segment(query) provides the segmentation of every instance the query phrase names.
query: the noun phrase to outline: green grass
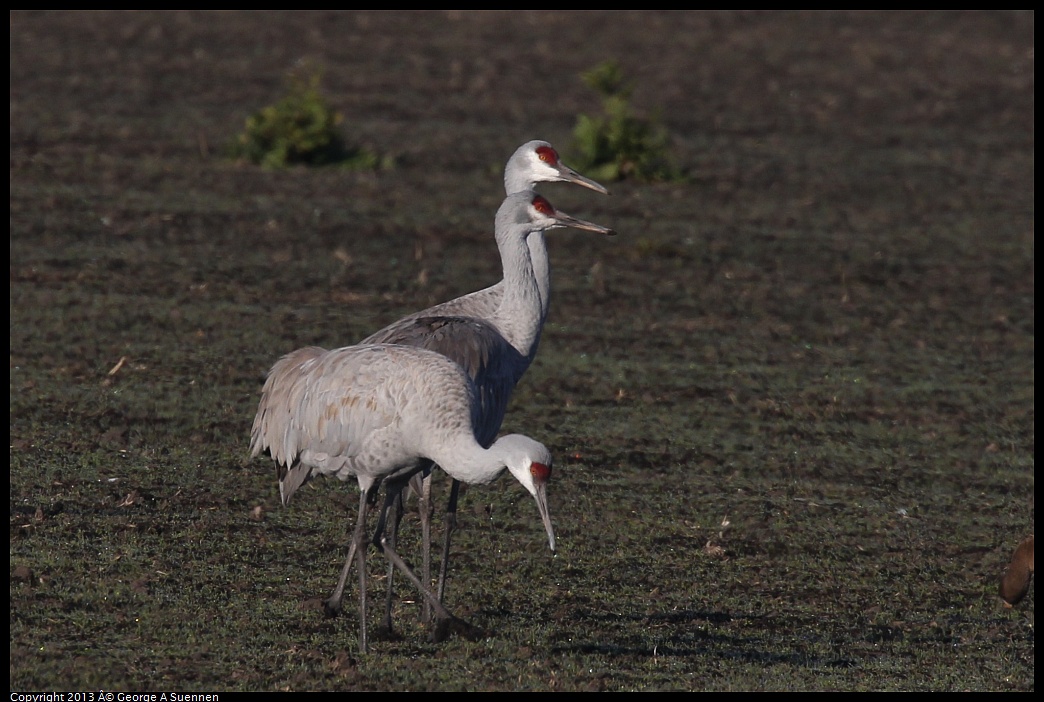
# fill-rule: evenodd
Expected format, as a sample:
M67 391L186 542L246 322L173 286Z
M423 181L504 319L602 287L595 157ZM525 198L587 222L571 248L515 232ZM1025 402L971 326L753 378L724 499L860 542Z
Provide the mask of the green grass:
M15 13L11 15L10 410L10 666L12 691L435 690L1034 690L1034 589L1016 610L999 604L996 578L1034 521L1033 16L1017 13L593 13L591 28L565 14L463 13ZM347 345L406 313L493 282L501 273L490 230L502 190L487 168L532 137L561 141L584 102L579 95L536 100L550 75L572 76L605 60L606 45L623 65L646 67L634 78L633 105L660 107L686 182L618 182L607 199L554 183L541 189L558 207L621 232L613 240L560 229L549 234L555 295L536 361L516 391L504 428L543 440L556 455L549 502L560 549L552 557L530 497L508 478L463 492L447 604L489 636L430 643L414 592L396 584L396 638L372 640L370 654L358 654L354 576L341 618L327 620L320 609L340 570L358 496L355 484L315 480L283 510L271 462L248 459L249 431L265 372L281 354L306 344ZM242 168L211 152L302 52L321 59L330 108L353 116L354 136L396 159L395 171ZM417 517L411 511L401 528L401 553L419 560ZM385 593L384 565L370 556L371 615ZM574 54L547 56L547 46L570 46ZM449 485L435 482L440 506Z

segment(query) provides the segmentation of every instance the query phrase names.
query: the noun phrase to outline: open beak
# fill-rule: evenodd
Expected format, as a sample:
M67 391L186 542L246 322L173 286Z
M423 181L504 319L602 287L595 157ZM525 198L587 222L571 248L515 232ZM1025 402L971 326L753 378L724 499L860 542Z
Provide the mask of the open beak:
M615 236L616 232L609 228L573 217L556 209L554 217L557 221L556 227L568 227L605 234L611 236Z
M573 183L608 196L608 190L603 186L595 181L584 176L559 161L557 167L560 176L563 181Z
M553 553L555 550L555 538L548 507L546 489L546 483L543 482L536 485L535 497L539 511L548 535L550 547Z

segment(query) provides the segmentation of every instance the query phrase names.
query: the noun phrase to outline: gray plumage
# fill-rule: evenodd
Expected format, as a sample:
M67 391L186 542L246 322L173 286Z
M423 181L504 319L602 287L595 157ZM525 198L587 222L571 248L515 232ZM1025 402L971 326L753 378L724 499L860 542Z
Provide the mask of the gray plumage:
M390 345L361 345L331 350L308 346L281 357L268 374L252 429L251 456L268 453L276 463L282 503L287 506L296 491L314 474L332 475L344 481L355 476L362 490L372 490L384 480L406 480L426 461L452 461L451 476L468 483L488 483L511 465L501 462L500 453L481 447L474 433L481 413L477 387L460 366L440 354L413 347ZM535 489L527 472L518 479L533 493ZM550 456L544 448L537 457L546 463Z
M528 364L527 359L505 339L493 323L472 317L456 316L416 317L397 326L394 334L389 334L387 343L418 347L438 353L453 360L466 371L476 386L481 411L476 420L476 437L480 444L487 447L496 438L519 374Z
M268 374L252 429L251 456L268 453L276 463L282 503L286 506L299 488L316 474L332 475L342 480L357 478L361 493L357 524L338 588L342 592L353 557L357 557L360 582L360 648L366 651L365 521L369 499L383 483L388 485L384 513L412 475L433 462L443 465L455 480L478 484L489 483L507 469L534 496L553 550L554 536L547 505L546 486L551 470L551 454L542 444L519 434L504 436L487 449L476 440L476 429L481 413L478 388L460 366L439 353L412 347L389 345L368 345L329 350L309 346L281 357ZM443 621L456 620L414 575L382 537L383 515L373 537L376 545L420 590Z

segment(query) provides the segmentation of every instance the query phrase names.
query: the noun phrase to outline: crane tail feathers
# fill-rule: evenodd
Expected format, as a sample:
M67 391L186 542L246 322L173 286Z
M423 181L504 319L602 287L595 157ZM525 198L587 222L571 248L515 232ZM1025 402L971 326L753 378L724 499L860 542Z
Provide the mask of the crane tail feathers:
M311 468L300 463L298 463L280 476L279 484L281 501L283 506L287 506L294 493L311 477Z

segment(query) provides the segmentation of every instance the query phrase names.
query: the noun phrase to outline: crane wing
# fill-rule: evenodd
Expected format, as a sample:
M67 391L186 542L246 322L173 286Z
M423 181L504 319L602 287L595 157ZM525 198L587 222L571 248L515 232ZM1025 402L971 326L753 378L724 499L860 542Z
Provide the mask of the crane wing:
M476 438L483 447L490 446L499 431L520 368L525 368L526 360L511 344L507 342L496 327L485 320L464 316L423 316L403 320L383 332L383 342L421 348L438 353L456 362L474 382L478 394L480 414L475 418Z
M340 348L328 351L317 347L307 347L283 356L271 369L262 391L262 397L252 430L252 456L267 451L276 463L284 503L311 475L314 468L325 473L354 473L352 460L373 448L373 444L397 445L386 436L397 428L399 417L397 406L402 385L409 380L404 375L404 366L387 358L386 346ZM396 460L390 454L385 460Z
M503 280L491 286L448 301L440 303L402 318L364 339L360 344L389 343L406 343L399 340L405 334L409 334L412 326L421 318L446 317L470 317L485 320L493 317L503 297Z

